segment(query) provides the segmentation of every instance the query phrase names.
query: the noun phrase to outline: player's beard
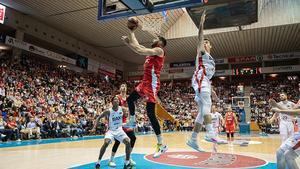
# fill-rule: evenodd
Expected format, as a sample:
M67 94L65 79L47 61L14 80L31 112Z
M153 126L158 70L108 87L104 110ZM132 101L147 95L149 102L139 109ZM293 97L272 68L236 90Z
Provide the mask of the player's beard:
M158 43L160 42L157 41L155 42L151 45L152 48L159 47Z

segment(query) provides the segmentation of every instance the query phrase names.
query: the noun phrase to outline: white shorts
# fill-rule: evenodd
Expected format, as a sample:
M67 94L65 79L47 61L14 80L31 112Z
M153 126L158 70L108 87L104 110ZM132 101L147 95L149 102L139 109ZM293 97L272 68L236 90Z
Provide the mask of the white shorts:
M294 150L297 155L299 156L300 154L300 132L298 132L293 135L295 136L290 137L283 143L282 143L280 147L284 152L288 150Z
M108 130L106 133L104 138L106 139L110 139L111 141L111 142L115 139L122 143L125 138L128 138L127 134L126 134L122 128L120 128L116 130Z
M201 98L200 95L203 92L209 92L207 93L211 94L211 83L208 77L204 76L201 72L197 74L197 78L195 74L193 75L192 82L192 86L195 92L195 101L198 102L199 102Z
M294 132L294 126L293 122L285 121L281 120L280 122L279 129L281 137L283 142L290 137L293 136Z
M204 115L211 115L211 105L212 107L211 93L206 91L201 91L201 93L196 94L195 99L195 100L197 103L198 109L198 113L196 118L196 122L202 124L203 124L204 120Z

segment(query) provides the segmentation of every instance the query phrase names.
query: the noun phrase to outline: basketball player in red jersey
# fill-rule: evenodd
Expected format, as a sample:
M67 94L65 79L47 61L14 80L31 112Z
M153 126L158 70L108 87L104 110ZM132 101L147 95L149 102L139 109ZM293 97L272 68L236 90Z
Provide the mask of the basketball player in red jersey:
M226 108L225 121L225 127L227 135L227 140L229 141L233 141L234 137L235 130L237 125L237 118L235 114L232 110L231 106L230 105Z
M127 101L126 103L127 95L127 86L126 84L122 84L120 87L120 94L118 95L117 96L119 100L119 106L123 107L127 107ZM111 167L116 167L116 162L115 164L114 158L120 144L121 143L117 140L116 139L112 149L111 157L108 164ZM133 129L129 128L124 128L123 126L123 129L129 138L130 138L131 150L131 152L133 148L136 140L136 137ZM127 113L124 113L123 118L123 123L126 123L127 119ZM135 166L137 164L131 159L130 158L130 162L132 166Z
M165 55L164 48L167 43L165 38L161 37L154 39L151 48L147 48L139 44L135 36L135 32L136 28L131 30L129 36L123 36L122 39L126 45L130 47L135 53L146 56L146 59L144 65L144 73L142 81L140 83L127 99L128 106L130 114L129 122L127 123L127 127L133 128L136 126L135 113L135 102L140 98L144 96L147 102L146 106L147 114L157 138L157 148L154 154L153 158L158 158L163 153L167 151L167 146L162 144L162 138L161 134L160 125L155 114L155 105L157 102L157 94L159 90L160 86L160 73L164 63Z

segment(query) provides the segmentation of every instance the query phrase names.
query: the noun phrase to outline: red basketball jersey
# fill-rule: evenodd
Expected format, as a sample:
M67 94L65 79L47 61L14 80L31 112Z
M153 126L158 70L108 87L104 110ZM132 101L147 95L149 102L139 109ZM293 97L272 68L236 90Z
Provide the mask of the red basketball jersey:
M119 106L124 107L128 107L127 103L126 98L124 99L121 95L117 95L118 98L120 103ZM125 123L127 122L127 117L123 114L122 122ZM123 126L123 130L126 132L133 131L133 129L129 128L124 128Z
M226 126L234 125L235 120L234 117L235 119L234 114L233 112L228 112L227 114L226 112L225 123L226 121Z
M142 82L147 83L150 85L151 85L154 81L159 88L160 85L160 73L162 69L164 62L164 56L160 57L161 56L147 56L144 65L144 74Z

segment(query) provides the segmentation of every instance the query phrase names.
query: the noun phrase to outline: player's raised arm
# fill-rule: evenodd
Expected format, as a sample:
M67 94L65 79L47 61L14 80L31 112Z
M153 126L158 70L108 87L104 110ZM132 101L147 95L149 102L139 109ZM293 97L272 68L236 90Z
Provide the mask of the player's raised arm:
M269 99L269 103L271 107L275 108L284 109L281 105L280 105L273 99Z
M277 108L273 108L270 110L274 112L281 113L291 115L300 115L300 109L282 109L284 110Z
M160 47L148 48L144 47L144 46L139 44L135 36L133 31L131 31L128 37L122 37L124 38L122 38L126 45L130 47L134 52L140 55L149 56L149 55L152 56L152 55L163 56L164 52ZM129 39L127 40L126 38L127 38Z
M136 30L138 26L138 22L136 20L135 22L136 26L132 26L131 24L131 27L128 26L128 27L130 30L130 32L128 36L123 36L122 39L126 45L130 47L134 52L140 55L151 56L155 55L159 56L163 56L164 52L162 48L160 48L165 46L166 45L161 46L161 37L158 37L157 42L158 40L158 45L156 46L152 46L152 48L147 48L144 46L139 44L139 43L135 35L135 30ZM131 18L127 21L132 24L133 20L135 19Z
M200 22L199 25L198 38L197 51L197 55L202 54L199 52L201 52L205 51L204 46L204 36L203 32L204 28L204 24L206 15L206 10L204 10L201 16Z

